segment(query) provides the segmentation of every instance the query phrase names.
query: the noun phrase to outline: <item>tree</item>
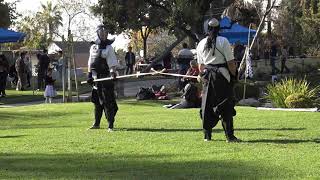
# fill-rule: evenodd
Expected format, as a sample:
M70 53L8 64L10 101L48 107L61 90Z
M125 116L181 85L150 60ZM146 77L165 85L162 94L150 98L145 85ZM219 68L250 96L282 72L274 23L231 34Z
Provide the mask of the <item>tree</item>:
M281 42L293 48L297 54L320 55L320 25L319 0L283 0L280 7L279 11L279 15L275 23L275 27L274 31L277 36L281 37Z
M45 34L44 38L48 40L48 42L52 42L54 34L58 34L57 33L59 26L62 26L62 14L59 6L57 5L53 5L51 1L47 1L47 4L41 4L41 11L37 12L39 13L38 18L39 16L44 25L45 24L44 28Z
M15 12L16 8L16 2L11 3L5 2L3 1L5 0L0 0L0 27L8 28L13 22L17 17L19 15Z
M163 25L163 23L160 17L164 17L166 14L163 13L163 11L153 7L141 0L126 1L124 0L119 1L113 0L109 0L105 1L99 1L99 4L91 8L96 15L101 15L103 19L103 23L110 28L111 32L121 33L121 32L129 30L133 32L139 32L141 37L143 41L144 57L148 56L147 55L147 40L150 34L154 31L159 27Z
M191 0L177 0L173 1L163 0L132 0L128 1L124 0L119 1L113 0L106 0L104 1L100 0L97 6L92 7L95 14L102 16L105 24L112 28L114 31L121 32L127 29L136 30L140 29L141 32L145 32L147 38L152 30L158 27L169 30L169 32L175 35L177 40L163 52L162 55L155 59L155 61L159 61L165 56L178 44L187 36L191 38L192 40L197 41L203 36L203 21L209 17L219 17L227 6L228 6L236 0L201 0L197 1ZM142 27L148 27L151 31L147 30L143 31Z
M47 40L43 38L44 36L43 23L40 21L39 20L40 18L38 13L33 13L35 14L32 14L22 17L23 18L16 23L17 30L23 32L26 34L25 41L21 44L24 46L30 49L39 49L44 47L48 44Z
M72 65L74 68L75 86L77 94L77 98L79 102L79 95L77 78L76 71L76 64L73 52L74 52L73 46L74 36L72 32L71 27L75 21L74 20L76 16L83 15L89 15L87 11L87 7L89 6L90 2L89 0L58 0L59 5L61 6L64 12L67 16L68 17L67 24L67 39L66 43L63 34L62 37L63 41L67 44L67 48L65 52L66 56L68 71L67 70L68 78L68 101L72 101L72 88L71 77L71 73ZM65 100L64 97L65 96L63 93L63 100Z

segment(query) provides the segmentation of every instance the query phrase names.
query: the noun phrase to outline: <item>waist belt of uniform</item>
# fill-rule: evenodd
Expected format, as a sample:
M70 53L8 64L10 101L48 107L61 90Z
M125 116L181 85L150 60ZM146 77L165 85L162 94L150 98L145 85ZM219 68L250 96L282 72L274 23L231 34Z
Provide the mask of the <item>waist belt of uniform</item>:
M227 63L222 63L224 64L210 64L206 65L205 69L206 68L208 69L213 68L219 68L223 67L228 68Z
M97 75L99 79L100 78L105 78L109 76L110 76L110 72L106 73L100 73Z

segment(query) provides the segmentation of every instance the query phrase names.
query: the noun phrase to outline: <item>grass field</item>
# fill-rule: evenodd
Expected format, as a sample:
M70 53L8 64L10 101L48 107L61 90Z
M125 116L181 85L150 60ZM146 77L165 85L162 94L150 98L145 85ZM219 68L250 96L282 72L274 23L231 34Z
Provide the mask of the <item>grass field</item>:
M320 113L276 112L270 112L258 111L252 108L237 107L238 115L235 120L236 135L245 142L230 144L226 143L220 123L215 130L212 142L204 142L201 130L201 123L198 117L198 109L184 110L170 110L160 107L163 105L152 102L138 102L127 100L120 102L115 131L111 133L106 132L106 120L102 121L102 130L86 130L92 123L93 116L91 103L41 105L12 108L0 108L0 179L162 179L310 179L320 179L320 127Z

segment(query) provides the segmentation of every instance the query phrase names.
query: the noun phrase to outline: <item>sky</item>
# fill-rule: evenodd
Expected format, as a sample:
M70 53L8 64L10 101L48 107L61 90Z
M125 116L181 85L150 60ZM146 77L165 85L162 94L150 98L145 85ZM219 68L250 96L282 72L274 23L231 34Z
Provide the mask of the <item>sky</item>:
M101 24L100 19L96 17L92 16L91 17L84 15L79 15L74 19L73 24L74 24L71 28L72 33L81 38L75 38L75 40L81 41L83 40L82 36L87 41L94 41L96 38L95 30L97 26L97 25ZM23 15L26 14L39 11L41 10L41 3L46 5L47 1L53 1L53 4L57 4L57 0L20 0L17 4L17 12ZM109 35L109 38L116 38L116 40L113 44L116 50L117 49L126 49L128 45L129 40L124 37L124 35L112 36L114 35ZM63 27L59 29L59 32L64 34L66 38L68 19L67 17L64 13L63 18L63 22L64 26ZM93 3L91 4L97 3L98 0L89 0ZM17 0L15 0L4 0L7 2L13 2ZM78 33L81 31L78 29L82 29L81 33ZM60 37L59 39L56 40L60 40Z

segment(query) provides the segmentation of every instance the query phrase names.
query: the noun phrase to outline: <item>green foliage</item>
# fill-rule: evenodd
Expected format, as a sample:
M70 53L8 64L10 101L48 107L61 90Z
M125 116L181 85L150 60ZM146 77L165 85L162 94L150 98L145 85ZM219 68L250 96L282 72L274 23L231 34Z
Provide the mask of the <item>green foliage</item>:
M301 99L308 101L308 99L312 99L316 97L319 90L319 86L314 88L311 88L309 83L304 79L300 80L292 79L284 79L277 83L268 85L267 88L267 94L266 98L272 102L272 103L275 107L284 108L288 108L288 105L289 104L296 99L299 99L300 97L299 95L303 94L304 97ZM288 99L288 103L287 105L286 102L285 102L287 98L292 95L294 95Z
M5 0L0 0L0 27L8 28L13 22L17 17L17 16L20 15L15 12L16 8L16 2L9 3L4 1Z
M295 55L306 54L312 56L318 56L320 53L320 32L319 28L320 24L320 12L319 10L320 4L318 0L301 1L299 0L283 0L280 7L278 11L279 15L275 23L275 34L280 37L282 42L294 48L297 53Z
M19 31L26 33L27 37L22 45L32 49L37 49L41 48L46 47L53 41L53 38L57 33L59 27L62 26L62 14L59 6L55 5L54 6L51 2L47 2L47 4L41 4L41 10L35 13L30 14L25 16L20 20L16 23L16 25Z
M291 108L311 108L313 106L312 99L309 97L305 96L305 94L297 93L295 93L290 95L285 99L285 103L286 107Z

